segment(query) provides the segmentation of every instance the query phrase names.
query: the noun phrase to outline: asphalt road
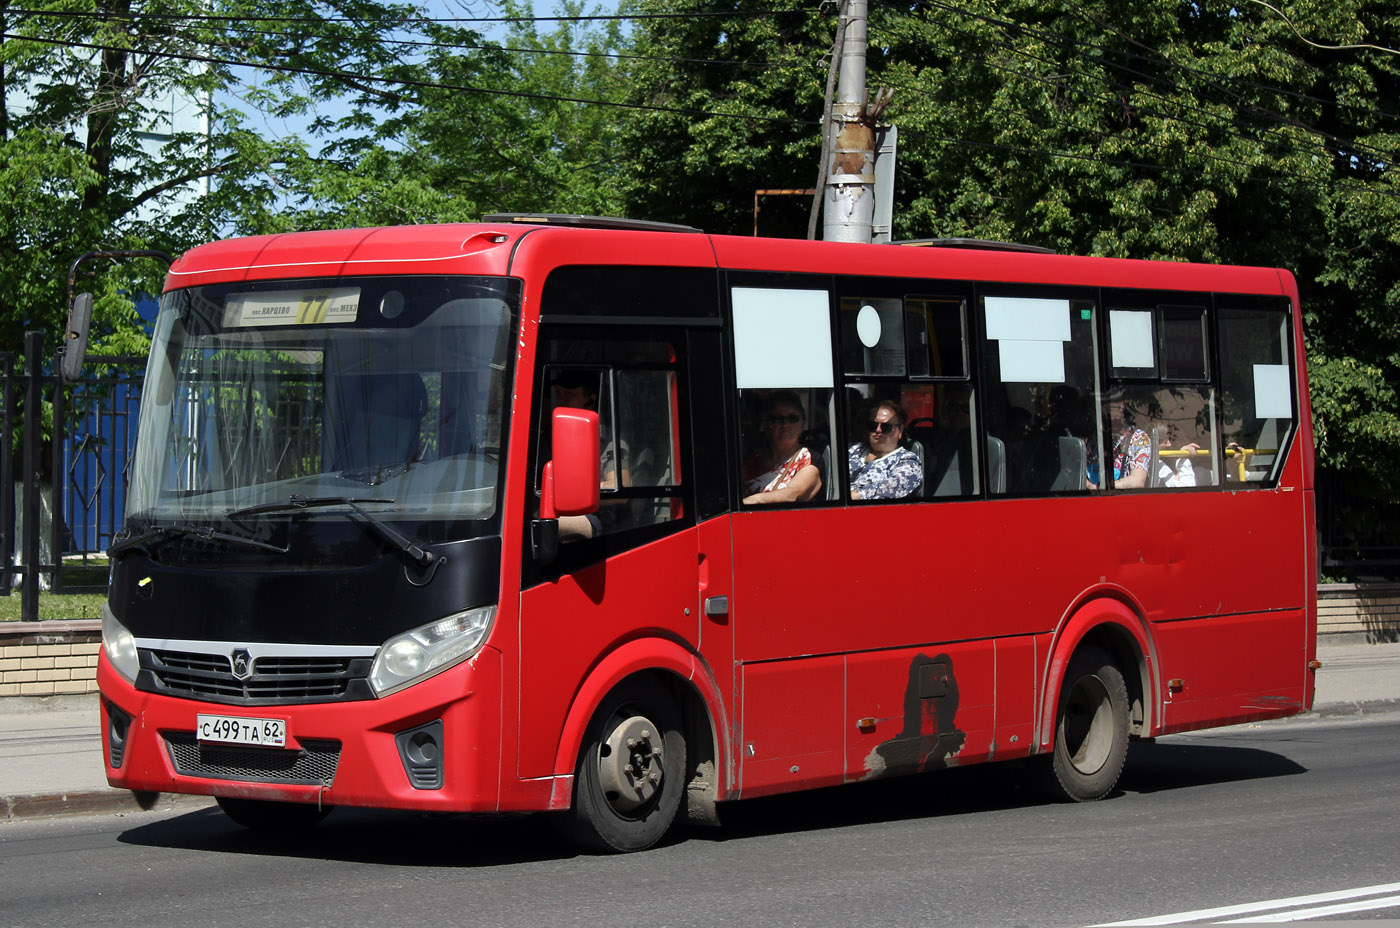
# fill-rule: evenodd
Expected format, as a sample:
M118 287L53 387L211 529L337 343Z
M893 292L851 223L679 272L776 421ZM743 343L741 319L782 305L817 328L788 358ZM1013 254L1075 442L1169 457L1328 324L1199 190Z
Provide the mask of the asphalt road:
M1216 924L1233 919L1308 915L1335 920L1400 918L1400 714L1373 719L1272 723L1134 745L1118 794L1104 802L1079 806L1046 804L1025 788L1013 765L996 765L726 806L724 829L687 831L650 853L619 857L576 856L559 844L547 822L537 818L488 821L339 809L317 828L293 839L268 838L239 829L214 809L48 819L10 824L0 831L0 925L396 926L418 924L489 926L879 926L1085 926L1111 922Z

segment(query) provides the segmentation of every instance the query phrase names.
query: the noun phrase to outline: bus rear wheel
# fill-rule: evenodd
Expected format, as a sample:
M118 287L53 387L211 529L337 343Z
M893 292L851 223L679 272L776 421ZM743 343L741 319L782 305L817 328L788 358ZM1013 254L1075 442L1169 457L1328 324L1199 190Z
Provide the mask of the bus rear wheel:
M1110 656L1100 648L1090 646L1080 649L1070 661L1060 696L1048 786L1056 799L1079 802L1099 800L1108 794L1116 784L1124 764L1128 745L1129 715L1127 688L1122 674Z
M299 803L227 797L214 797L224 813L237 824L253 830L271 832L285 832L296 831L311 827L318 823L331 811L330 807Z
M603 702L590 723L576 770L572 809L558 822L567 838L583 849L604 853L640 851L652 846L664 836L673 823L685 789L686 746L674 700L654 681L625 682Z

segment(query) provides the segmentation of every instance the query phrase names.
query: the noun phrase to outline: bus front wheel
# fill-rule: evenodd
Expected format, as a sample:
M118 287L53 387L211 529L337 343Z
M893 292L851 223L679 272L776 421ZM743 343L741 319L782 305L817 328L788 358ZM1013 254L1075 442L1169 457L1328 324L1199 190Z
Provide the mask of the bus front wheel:
M1054 745L1047 782L1055 799L1080 802L1100 800L1113 789L1123 768L1128 744L1129 718L1127 687L1121 672L1108 654L1099 648L1090 646L1079 650L1070 661L1059 700Z
M674 700L654 681L637 680L624 683L602 703L588 727L576 772L572 807L559 822L566 836L578 846L591 851L606 853L640 851L657 843L671 827L683 796L686 746Z
M330 807L320 807L311 804L227 797L214 797L224 813L236 823L246 828L260 831L279 832L295 831L310 827L320 822L330 812Z

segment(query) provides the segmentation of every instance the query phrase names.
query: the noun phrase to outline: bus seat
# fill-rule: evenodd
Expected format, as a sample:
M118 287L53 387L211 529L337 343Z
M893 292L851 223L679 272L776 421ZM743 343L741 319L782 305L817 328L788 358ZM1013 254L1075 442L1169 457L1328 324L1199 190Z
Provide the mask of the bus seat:
M825 430L810 429L802 431L800 442L812 455L813 465L817 467L824 483L820 496L828 500L835 500L840 496L833 468L829 463L830 457L827 453L829 443Z
M926 496L929 485L927 477L928 471L924 446L917 440L909 439L907 443L908 447L919 459L921 474L921 482L913 495L917 497Z
M1005 452L1005 443L1000 439L989 435L987 439L988 491L995 494L1001 494L1006 492Z
M926 489L931 483L934 487L931 493L925 493L936 497L949 496L961 496L970 491L970 487L965 485L964 476L962 472L962 450L955 450L948 459L944 461L941 473L933 475L932 479L926 474Z
M1086 474L1087 452L1085 440L1069 436L1059 436L1058 443L1060 470L1051 486L1052 491L1084 490L1086 486Z

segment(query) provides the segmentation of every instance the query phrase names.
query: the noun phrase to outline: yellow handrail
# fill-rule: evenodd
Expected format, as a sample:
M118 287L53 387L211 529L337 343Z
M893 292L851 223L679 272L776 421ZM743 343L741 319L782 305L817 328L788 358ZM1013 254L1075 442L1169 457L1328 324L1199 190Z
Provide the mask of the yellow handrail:
M1225 450L1226 458L1235 457L1239 458L1238 467L1238 480L1245 481L1248 464L1251 458L1258 454L1276 454L1278 449L1261 449L1243 448L1237 445L1230 445ZM1166 458L1211 456L1212 452L1208 449L1200 449L1193 451L1181 449L1167 448L1158 450L1159 457Z

